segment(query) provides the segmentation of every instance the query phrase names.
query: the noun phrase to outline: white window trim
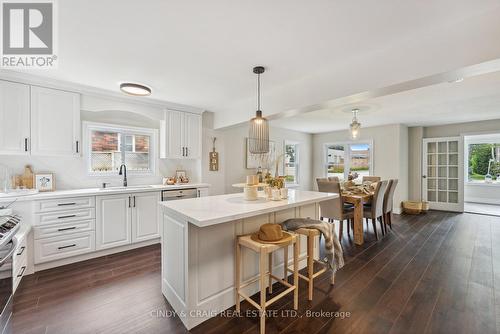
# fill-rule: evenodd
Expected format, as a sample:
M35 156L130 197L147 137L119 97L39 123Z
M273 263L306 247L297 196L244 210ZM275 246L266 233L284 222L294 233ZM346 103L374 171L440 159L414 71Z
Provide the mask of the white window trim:
M127 126L123 126L115 124L84 121L82 122L83 128L83 155L86 161L86 171L88 176L97 177L108 177L115 176L118 178L122 178L115 171L97 172L91 171L91 146L92 144L90 139L92 130L106 131L115 131L124 134L128 134L145 135L150 136L149 155L151 171L139 171L127 170L127 175L138 176L154 176L158 175L156 150L158 139L158 129L144 128Z
M323 177L328 177L328 156L327 158L328 150L328 146L337 145L342 145L346 146L347 145L366 144L370 145L369 166L369 175L373 175L374 166L373 159L374 148L373 139L368 140L352 141L346 141L328 142L323 144ZM348 180L347 179L348 172L350 168L350 156L344 156L344 180ZM350 149L348 153L350 155Z
M296 169L295 182L285 182L286 185L292 187L301 185L300 184L300 142L288 140L285 140L284 143L283 147L283 151L286 156L286 145L295 145L297 148L295 153L296 157L295 167ZM286 162L285 156L283 159L283 175L285 171L286 170L285 166Z

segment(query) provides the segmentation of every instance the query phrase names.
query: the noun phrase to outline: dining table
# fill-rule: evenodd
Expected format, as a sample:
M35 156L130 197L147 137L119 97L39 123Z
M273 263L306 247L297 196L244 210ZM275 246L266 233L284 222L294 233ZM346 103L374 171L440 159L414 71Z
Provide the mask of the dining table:
M363 220L363 205L371 202L373 198L373 193L355 193L346 191L342 191L341 194L344 203L354 204L354 243L357 245L363 245L364 241Z

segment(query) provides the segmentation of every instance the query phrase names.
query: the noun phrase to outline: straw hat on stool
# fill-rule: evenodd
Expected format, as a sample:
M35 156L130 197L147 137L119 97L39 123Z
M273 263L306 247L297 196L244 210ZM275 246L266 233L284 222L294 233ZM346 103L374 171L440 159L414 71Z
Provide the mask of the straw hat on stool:
M281 225L277 224L269 223L261 225L259 231L251 235L251 239L257 242L264 243L273 244L277 245L289 243L293 237L290 233L283 231Z

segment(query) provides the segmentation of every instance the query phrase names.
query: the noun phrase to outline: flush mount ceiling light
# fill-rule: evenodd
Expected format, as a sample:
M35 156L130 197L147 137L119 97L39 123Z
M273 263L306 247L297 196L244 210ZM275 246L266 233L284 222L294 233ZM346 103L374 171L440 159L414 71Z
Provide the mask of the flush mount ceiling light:
M264 154L269 152L269 127L268 120L262 116L262 112L260 109L260 74L264 73L265 68L261 66L253 67L253 71L257 76L257 101L258 99L257 107L256 116L250 120L249 133L249 152L253 154Z
M147 86L135 83L121 83L120 86L120 90L126 94L136 96L147 96L151 95L151 89Z
M350 133L351 139L357 139L359 136L360 131L361 127L361 123L358 122L357 115L359 111L359 109L355 108L356 109L352 109L353 117L352 121L350 125Z

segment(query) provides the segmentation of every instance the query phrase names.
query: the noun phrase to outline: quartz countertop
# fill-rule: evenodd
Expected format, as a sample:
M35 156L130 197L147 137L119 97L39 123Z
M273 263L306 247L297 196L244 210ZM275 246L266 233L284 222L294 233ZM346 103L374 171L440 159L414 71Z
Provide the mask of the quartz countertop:
M211 186L206 183L186 183L188 184L168 185L137 185L125 187L92 188L60 190L49 192L39 192L34 194L24 195L15 195L14 193L6 194L0 193L0 202L10 202L14 200L21 201L39 200L72 197L86 196L105 195L125 193L131 193L153 191L171 190L191 188L206 188Z
M319 202L332 199L338 198L339 194L288 189L288 199L276 201L268 200L263 197L263 193L256 201L248 201L244 199L243 193L239 193L204 197L174 201L162 202L161 205L165 213L170 213L187 221L199 227L203 227L227 222L295 207Z

